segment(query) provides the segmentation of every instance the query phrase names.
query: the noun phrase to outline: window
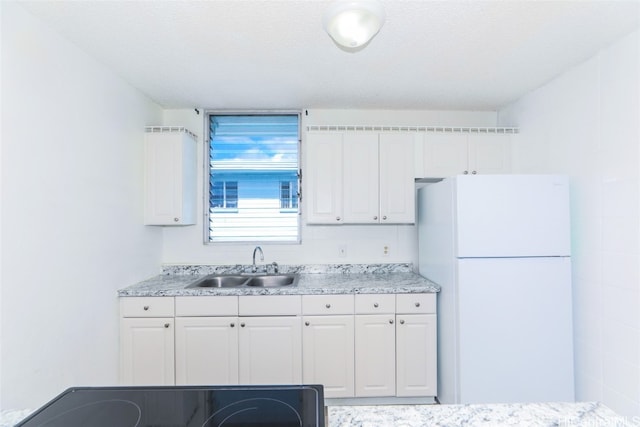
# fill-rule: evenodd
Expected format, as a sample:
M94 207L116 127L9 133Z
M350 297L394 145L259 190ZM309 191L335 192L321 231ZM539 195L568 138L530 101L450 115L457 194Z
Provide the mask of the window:
M210 243L217 242L299 242L299 187L299 114L286 113L278 114L230 114L210 112L207 116L208 124L208 146L209 168L207 187L208 217L205 241Z
M223 208L230 209L228 208L236 209L238 205L238 186L237 181L212 181L210 187L210 198L211 202L210 204L211 208Z
M281 181L280 184L280 209L297 209L298 205L298 200L297 181Z

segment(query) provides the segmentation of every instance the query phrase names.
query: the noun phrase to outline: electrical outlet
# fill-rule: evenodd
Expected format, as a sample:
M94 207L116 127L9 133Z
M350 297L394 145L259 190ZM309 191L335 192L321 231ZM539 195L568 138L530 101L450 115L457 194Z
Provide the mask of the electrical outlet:
M339 245L338 248L338 256L342 258L345 258L347 255L347 246L345 245Z
M384 245L383 250L383 256L385 256L385 257L389 256L390 250L390 249L388 245Z

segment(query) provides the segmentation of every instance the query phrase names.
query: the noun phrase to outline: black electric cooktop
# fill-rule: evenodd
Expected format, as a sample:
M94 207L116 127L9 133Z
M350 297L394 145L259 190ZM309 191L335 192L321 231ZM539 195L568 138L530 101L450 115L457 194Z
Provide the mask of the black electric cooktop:
M15 426L33 427L213 427L221 426L228 427L252 426L269 427L321 427L325 426L323 387L319 385L278 385L274 386L231 386L191 387L75 387L65 391L21 422Z

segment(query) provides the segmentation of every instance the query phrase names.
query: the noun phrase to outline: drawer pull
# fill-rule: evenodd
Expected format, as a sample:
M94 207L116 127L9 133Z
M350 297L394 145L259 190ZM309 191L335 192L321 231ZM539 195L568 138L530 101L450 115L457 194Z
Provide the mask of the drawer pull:
M149 310L149 306L144 306L143 309L144 311L148 311Z
M332 308L331 307L331 304L327 304L324 306L328 309Z
M309 326L310 324L309 320L308 322L307 320L305 323L306 326Z
M235 323L230 323L230 327L232 328L235 327Z
M373 304L374 308L378 308L379 306L379 304L377 303L375 303Z
M392 320L391 318L389 321L390 324L393 324L394 322L393 318Z
M415 305L416 307L420 307L420 302L416 302Z
M404 324L406 322L404 320L400 320L400 324Z
M165 323L164 326L165 328L169 328L170 326L170 324L169 323Z

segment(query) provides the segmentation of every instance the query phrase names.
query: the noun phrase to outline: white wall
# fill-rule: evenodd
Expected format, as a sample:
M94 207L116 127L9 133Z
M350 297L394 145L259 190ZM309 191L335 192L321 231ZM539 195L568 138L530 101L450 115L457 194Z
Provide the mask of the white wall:
M640 243L639 217L640 195L639 155L640 137L640 34L635 32L602 51L591 59L499 112L499 122L521 127L516 164L520 171L564 173L570 175L572 189L573 259L576 381L577 399L602 401L620 414L628 416L640 416L640 280L639 267Z
M267 263L276 261L280 264L366 263L384 263L407 262L417 265L417 241L416 228L412 225L390 226L305 226L303 214L302 245L262 245ZM469 111L445 111L349 110L308 109L302 116L303 131L309 125L435 125L491 127L496 125L497 112ZM168 227L164 229L163 262L171 264L250 264L254 245L244 244L225 244L205 245L201 214L197 225L188 227ZM202 138L204 134L204 115L202 109L199 115L193 110L166 110L164 116L164 125L185 126L199 135L199 157L198 194L203 195L204 174ZM347 246L347 257L338 257L338 246ZM200 197L198 211L203 212L203 201ZM383 256L384 246L389 247L389 255ZM303 134L302 152L305 148L305 138Z
M2 2L2 136L0 149L2 162L1 261L1 363L2 371L0 404L2 408L36 408L70 386L116 384L118 369L118 311L116 289L159 273L161 257L161 230L142 226L142 147L144 126L161 121L161 109L115 75L44 25L15 2Z

